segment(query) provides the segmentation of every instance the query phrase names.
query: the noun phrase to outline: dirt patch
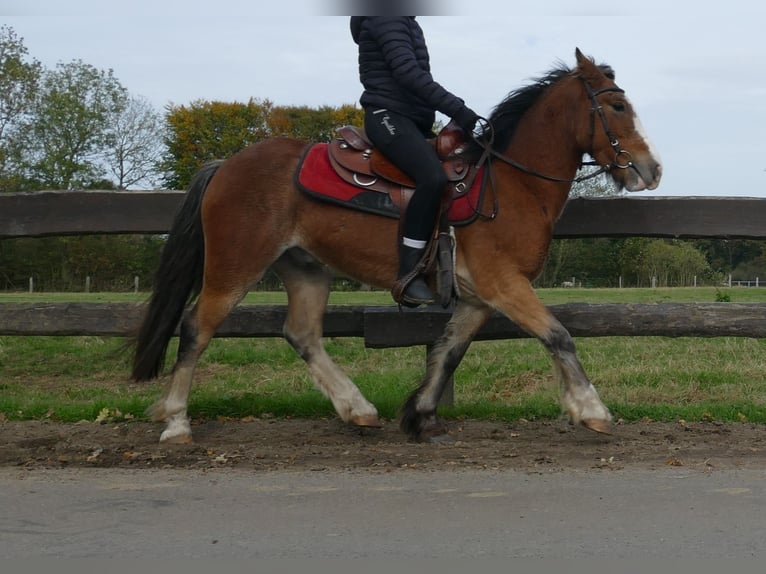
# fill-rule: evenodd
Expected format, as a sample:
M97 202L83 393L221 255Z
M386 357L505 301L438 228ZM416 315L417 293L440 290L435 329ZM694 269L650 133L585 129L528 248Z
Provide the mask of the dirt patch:
M450 422L450 441L436 444L416 444L408 442L392 421L380 429L351 428L336 420L306 420L256 419L248 421L206 421L193 424L195 445L168 446L157 443L162 425L142 422L62 424L50 421L34 422L0 422L0 466L45 467L218 468L235 467L257 470L315 470L364 469L383 472L405 469L437 470L477 468L510 469L533 472L586 469L651 469L680 466L702 470L729 468L766 468L766 426L750 424L692 423L635 423L616 425L614 436L603 436L559 422L520 422L511 424L470 420Z

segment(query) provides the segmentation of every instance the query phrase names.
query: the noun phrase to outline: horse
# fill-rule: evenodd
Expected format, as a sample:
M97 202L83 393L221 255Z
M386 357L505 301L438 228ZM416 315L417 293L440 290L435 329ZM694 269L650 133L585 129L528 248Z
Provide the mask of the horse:
M159 441L170 443L193 442L187 407L195 366L221 323L270 267L282 281L289 297L283 335L305 362L315 385L328 397L339 417L349 425L380 426L377 410L325 350L322 341L322 320L336 271L371 286L390 288L397 275L398 220L349 209L313 198L297 189L294 172L308 143L288 138L272 138L253 144L228 158L203 166L194 177L169 232L143 320L136 336L131 378L145 382L161 376L169 342L180 325L178 352L171 376L161 397L147 411L154 421L166 424ZM495 312L501 312L542 343L550 354L559 385L562 409L574 423L600 433L611 433L611 414L583 369L570 334L539 300L531 284L544 264L556 222L586 154L621 189L632 191L657 188L662 174L661 162L624 91L616 85L612 68L583 55L577 48L575 68L559 63L545 75L510 93L491 113L484 132L492 131L492 139L478 134L469 142L473 157L483 157L490 173L487 196L491 204L472 224L454 229L454 272L457 296L446 328L430 348L422 381L407 399L401 410L399 426L410 440L431 441L442 439L449 430L436 414L440 396L478 331Z

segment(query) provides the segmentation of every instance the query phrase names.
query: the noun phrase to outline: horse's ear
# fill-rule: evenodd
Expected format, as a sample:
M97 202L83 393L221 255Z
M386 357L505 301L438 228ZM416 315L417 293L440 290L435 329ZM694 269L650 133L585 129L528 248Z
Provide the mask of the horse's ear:
M586 79L593 81L597 78L603 76L603 74L595 64L592 59L584 55L578 47L575 53L578 69L581 75Z

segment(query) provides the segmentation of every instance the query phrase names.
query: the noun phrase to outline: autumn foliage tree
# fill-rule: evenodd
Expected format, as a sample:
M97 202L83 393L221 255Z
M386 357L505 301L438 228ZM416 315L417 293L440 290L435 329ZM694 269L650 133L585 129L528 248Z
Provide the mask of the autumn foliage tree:
M268 100L259 101L251 98L247 103L231 103L198 100L188 105L169 106L166 115L167 136L165 140L166 148L163 166L165 172L164 183L168 189L185 189L195 172L206 162L217 159L225 159L249 145L270 137L278 136L291 137L306 141L330 141L339 126L346 124L362 125L363 117L362 110L352 105L345 105L338 107L275 106Z
M165 172L164 183L170 189L185 189L195 172L205 163L212 160L227 158L246 146L268 137L271 133L267 121L273 107L270 101L266 100L260 102L251 98L247 103L228 103L216 101L197 100L188 105L168 106L166 114L166 122L167 134L165 140L166 149L163 166Z

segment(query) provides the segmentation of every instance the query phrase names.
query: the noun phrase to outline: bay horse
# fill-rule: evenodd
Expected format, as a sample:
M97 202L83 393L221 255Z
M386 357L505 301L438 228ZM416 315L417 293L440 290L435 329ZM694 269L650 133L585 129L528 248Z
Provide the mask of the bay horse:
M307 142L275 137L245 148L228 159L204 166L195 176L169 233L147 309L135 342L132 378L139 382L159 377L170 340L180 322L180 338L175 366L161 398L147 410L154 420L167 423L159 441L181 443L193 440L186 409L196 363L221 323L270 267L281 278L289 299L283 334L306 362L314 383L330 399L341 420L359 426L379 426L377 410L327 354L322 343L322 321L335 271L370 285L389 289L396 278L398 223L395 219L363 213L312 198L297 189L293 175ZM489 156L491 206L472 224L455 229L455 273L459 296L444 331L429 351L424 379L402 408L400 427L413 440L432 440L447 432L437 416L437 404L448 381L479 329L498 310L540 341L551 354L560 389L561 405L573 422L603 434L611 431L611 416L580 364L572 337L539 300L530 284L541 270L551 242L554 225L563 208L584 155L589 154L618 187L633 191L656 188L661 178L662 167L630 101L615 83L611 67L596 64L576 49L576 68L560 66L511 94L495 108L488 121L495 136L490 148L478 135L472 145L476 156Z

